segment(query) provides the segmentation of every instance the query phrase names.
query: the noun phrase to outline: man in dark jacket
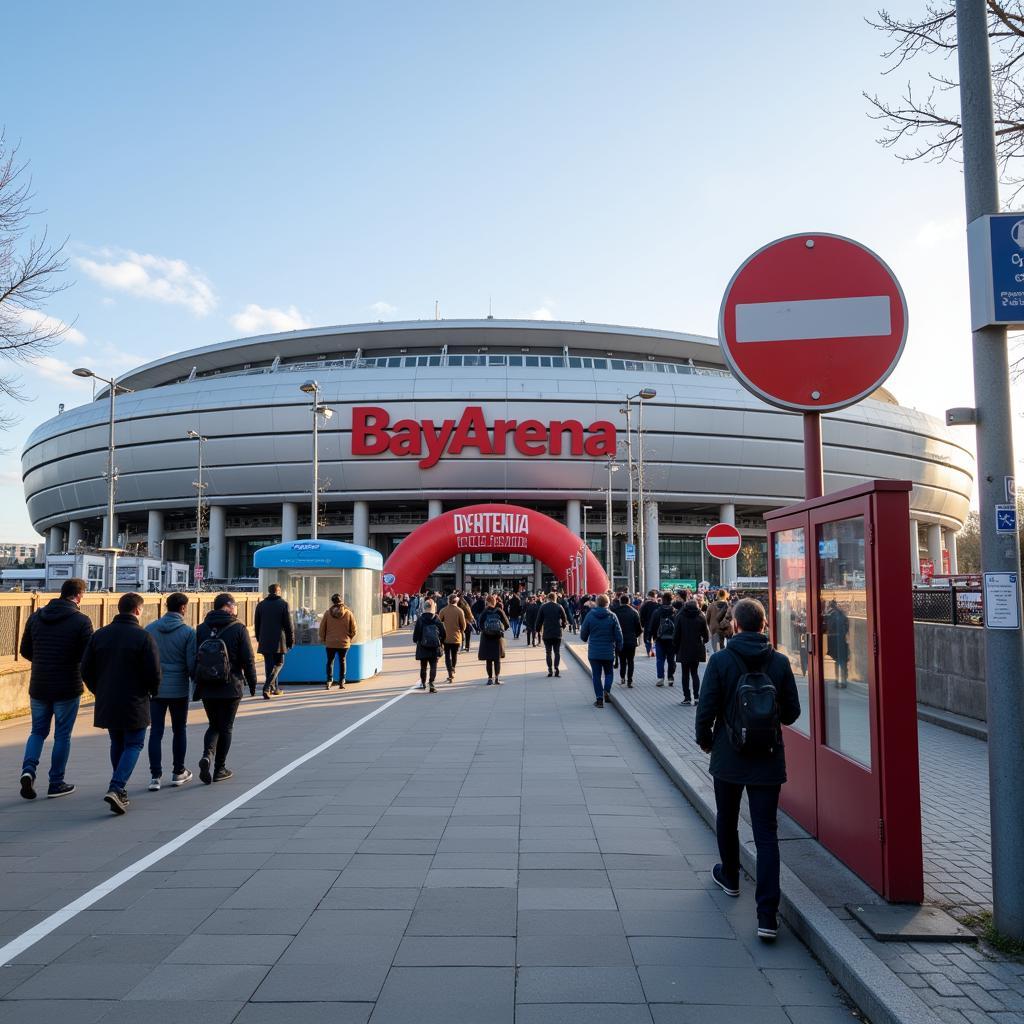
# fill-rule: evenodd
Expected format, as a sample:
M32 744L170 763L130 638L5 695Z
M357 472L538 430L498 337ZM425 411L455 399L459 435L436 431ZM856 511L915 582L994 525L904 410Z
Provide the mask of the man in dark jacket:
M539 614L541 607L541 602L539 598L531 595L524 609L523 619L526 630L526 640L527 646L535 646L537 638L537 623Z
M522 623L522 612L523 608L522 601L518 593L513 593L508 600L506 607L506 612L509 618L513 638L518 638L520 634Z
M250 695L255 696L257 677L253 652L248 632L243 624L238 621L236 603L231 594L221 593L214 600L214 606L197 630L197 660L195 698L202 700L209 724L204 737L204 752L199 761L200 780L207 785L232 778L233 773L225 764L231 744L234 720L243 694L243 687L248 684Z
M709 638L709 634L706 620L695 601L688 599L676 617L674 640L677 662L681 669L684 698L680 703L685 706L691 705L691 682L693 693L692 703L697 703L700 694L699 665L707 659L706 646Z
M660 606L657 591L651 589L638 610L643 630L643 637L646 651L648 656L653 656L654 648L651 630L651 617Z
M271 696L282 693L278 680L287 651L295 644L291 613L287 602L280 596L281 588L279 584L270 584L267 597L258 604L255 611L254 628L257 640L257 651L263 658L265 666L265 682L263 690L263 699L270 700Z
M631 689L633 685L635 656L642 630L642 623L638 612L631 606L628 594L622 594L617 601L613 603L610 609L619 621L623 636L623 645L619 655L620 685L624 684Z
M545 648L545 656L549 676L559 677L560 659L560 648L564 629L570 624L563 604L559 602L555 593L551 592L538 609L535 630L541 633Z
M21 796L27 799L34 799L36 773L52 720L55 728L47 795L54 799L74 792L75 786L65 782L64 777L71 746L71 734L76 720L83 688L80 661L93 631L91 620L78 609L88 584L82 579L72 578L62 584L60 596L29 616L20 644L20 656L31 663L29 692L32 721L31 732L26 744L20 781Z
M777 915L780 896L780 865L777 832L777 811L781 786L786 780L786 764L781 727L770 749L749 752L735 748L727 722L734 705L737 687L744 676L751 685L756 682L755 673L763 673L775 688L779 724L790 725L800 717L799 698L789 659L774 650L765 634L765 610L757 600L745 599L738 601L733 611L733 621L738 632L725 649L712 655L705 670L695 721L696 743L711 755L710 772L713 777L717 810L717 836L721 862L713 868L713 879L729 896L739 896L740 855L738 821L742 793L746 788L757 855L756 896L759 938L770 942L777 936Z
M150 702L158 693L161 680L161 667L158 648L153 636L141 627L140 616L145 599L138 593L125 593L118 600L118 613L110 623L93 634L83 655L81 666L84 683L95 696L94 725L107 730L110 738L110 756L113 772L104 800L115 814L124 814L129 804L126 787L144 744L146 732L151 720Z
M662 688L665 684L666 672L669 686L674 686L675 662L675 619L676 611L673 605L672 593L667 592L662 595L661 604L650 614L649 627L655 646L657 686Z

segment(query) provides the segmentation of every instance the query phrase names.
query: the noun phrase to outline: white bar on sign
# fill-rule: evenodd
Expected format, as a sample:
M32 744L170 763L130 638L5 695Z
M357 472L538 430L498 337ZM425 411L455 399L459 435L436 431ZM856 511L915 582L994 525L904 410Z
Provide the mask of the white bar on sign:
M880 295L857 297L736 304L736 339L738 343L833 339L889 335L892 329L889 296Z
M707 541L708 546L731 546L736 544L736 537L709 537Z

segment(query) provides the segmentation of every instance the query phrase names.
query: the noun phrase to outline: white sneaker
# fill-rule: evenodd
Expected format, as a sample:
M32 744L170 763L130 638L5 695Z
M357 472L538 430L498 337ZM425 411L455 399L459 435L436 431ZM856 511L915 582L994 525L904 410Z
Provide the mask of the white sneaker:
M159 791L161 787L161 779L158 777L153 777L150 782L148 787L149 791Z
M193 777L192 773L189 769L185 768L181 773L173 773L171 785L176 787L181 786L191 781Z

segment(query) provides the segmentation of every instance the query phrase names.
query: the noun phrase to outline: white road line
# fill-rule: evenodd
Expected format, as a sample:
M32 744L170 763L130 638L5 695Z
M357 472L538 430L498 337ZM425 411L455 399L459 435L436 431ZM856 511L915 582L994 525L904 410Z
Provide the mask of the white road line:
M736 305L736 342L741 343L853 338L890 335L891 329L890 297L882 295L810 300L796 300L741 304Z
M412 687L399 694L348 727L278 770L255 786L165 844L95 887L0 948L0 968L46 936L139 874L168 856L305 763L323 752L418 688Z

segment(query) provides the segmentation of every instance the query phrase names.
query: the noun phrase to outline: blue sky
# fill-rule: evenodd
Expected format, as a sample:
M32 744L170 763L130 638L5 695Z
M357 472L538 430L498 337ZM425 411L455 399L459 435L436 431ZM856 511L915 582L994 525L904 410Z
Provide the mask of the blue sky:
M68 371L81 363L117 373L167 352L275 328L433 316L435 298L446 318L494 314L608 322L714 334L723 287L747 254L772 238L800 230L828 230L854 237L880 252L901 278L910 306L910 343L890 385L903 402L940 415L948 405L973 404L961 177L957 165L904 165L880 148L860 90L897 92L904 78L881 78L883 40L863 23L871 4L738 3L725 16L711 5L682 2L349 3L183 2L172 5L51 3L15 5L4 14L8 45L0 69L1 121L30 163L38 202L52 236L69 236L69 287L47 309L77 331L24 379L36 400L20 408L0 463L0 540L30 538L17 459L24 436L62 403L77 404L91 392Z

